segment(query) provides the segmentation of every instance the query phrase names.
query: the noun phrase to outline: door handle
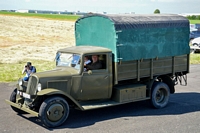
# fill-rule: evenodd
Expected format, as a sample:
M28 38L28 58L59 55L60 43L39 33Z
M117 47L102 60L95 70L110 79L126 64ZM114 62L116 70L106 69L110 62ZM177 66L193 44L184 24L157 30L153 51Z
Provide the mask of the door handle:
M104 79L107 79L108 77L109 76L105 76Z

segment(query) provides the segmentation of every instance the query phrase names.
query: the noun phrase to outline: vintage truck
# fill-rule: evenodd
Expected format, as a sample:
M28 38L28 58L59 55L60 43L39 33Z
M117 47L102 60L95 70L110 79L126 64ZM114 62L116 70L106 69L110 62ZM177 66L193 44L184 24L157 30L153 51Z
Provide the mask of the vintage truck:
M40 118L41 122L48 127L55 127L64 123L68 117L69 112L71 108L82 110L88 110L123 104L137 101L148 100L156 108L164 108L168 103L169 99L169 95L175 92L175 86L179 80L182 84L187 82L187 73L189 73L189 55L190 51L189 42L189 21L184 17L178 15L160 14L145 15L127 14L109 15L95 14L89 14L78 19L75 23L75 34L76 46L58 50L55 58L56 64L56 68L52 70L36 73L31 75L27 83L20 78L10 97L6 102L10 105L14 111L20 114L29 113ZM100 64L102 62L102 69L88 70L84 70L84 56L90 57L93 55L98 55Z

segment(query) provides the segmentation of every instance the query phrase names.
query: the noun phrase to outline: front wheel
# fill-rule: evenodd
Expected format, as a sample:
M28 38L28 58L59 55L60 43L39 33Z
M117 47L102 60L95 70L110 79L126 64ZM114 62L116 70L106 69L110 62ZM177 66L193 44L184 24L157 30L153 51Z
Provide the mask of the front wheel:
M158 108L162 108L166 106L168 104L169 98L170 93L168 85L162 82L156 82L153 86L151 96L151 105L152 103L153 107Z
M11 102L16 103L17 89L13 89L15 90L11 93L10 100ZM15 107L11 106L12 109L19 114L27 114L27 113Z
M68 117L69 111L69 106L66 100L61 97L57 97L58 96L54 97L50 97L45 100L41 105L40 109L39 110L39 117L43 124L48 127L55 127L59 126L65 122Z

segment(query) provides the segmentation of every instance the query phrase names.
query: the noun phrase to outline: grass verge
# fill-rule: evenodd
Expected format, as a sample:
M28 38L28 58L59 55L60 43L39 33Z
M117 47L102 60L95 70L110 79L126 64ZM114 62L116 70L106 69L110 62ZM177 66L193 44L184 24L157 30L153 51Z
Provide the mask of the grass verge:
M200 54L199 53L197 54L190 54L190 64L200 64Z
M27 62L18 62L20 63L12 64L0 64L0 82L10 82L17 81L20 77L24 77L25 76L21 74L23 73L21 73L23 68L26 63ZM52 62L48 61L38 60L40 61L36 60L31 60L32 64L36 67L38 73L39 72L40 72L53 69L54 67L55 69L55 63L53 60ZM190 54L190 64L200 64L200 54Z
M9 16L7 15L13 16L28 17L41 18L45 19L58 20L74 21L75 21L82 16L77 15L73 15L61 14L45 14L29 13L22 13L10 12L0 11L0 15L5 15Z
M190 24L200 24L200 20L189 20L190 22Z
M12 64L0 64L0 82L9 82L16 81L20 78L26 76L24 75L26 74L22 75L22 71L26 62L18 62L20 63ZM36 67L38 73L39 72L40 72L53 69L54 67L55 69L55 62L51 61L53 62L48 61L36 60L32 60L32 65Z

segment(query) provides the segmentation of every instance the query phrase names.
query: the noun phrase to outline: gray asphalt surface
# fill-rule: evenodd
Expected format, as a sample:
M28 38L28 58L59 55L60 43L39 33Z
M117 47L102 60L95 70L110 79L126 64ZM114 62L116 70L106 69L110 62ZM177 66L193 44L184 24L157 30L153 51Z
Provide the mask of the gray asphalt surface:
M10 95L14 88L13 86L7 83L0 83L0 91L1 89L0 98L0 133L42 133L46 132L67 133L108 133L106 132L113 133L165 133L200 133L200 81L200 65L190 65L190 72L187 78L188 83L187 86L183 86L179 85L176 86L176 93L170 96L170 100L168 106L162 109L154 109L149 106L148 102L145 101L105 108L87 111L71 110L68 120L61 126L57 128L47 128L42 125L37 117L34 117L29 114L23 115L19 115L14 112L4 101L4 99L9 99Z

